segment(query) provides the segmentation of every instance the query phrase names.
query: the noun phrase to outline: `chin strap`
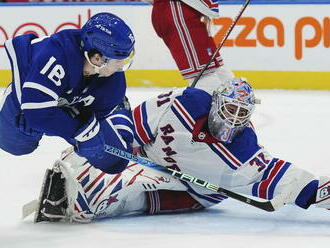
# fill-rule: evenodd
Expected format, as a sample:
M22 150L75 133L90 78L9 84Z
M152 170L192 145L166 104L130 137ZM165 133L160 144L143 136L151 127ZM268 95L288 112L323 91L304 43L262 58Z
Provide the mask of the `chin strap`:
M85 50L84 55L89 64L93 67L94 71L95 74L99 74L101 69L105 66L107 65L98 66L93 64L90 60L89 55L88 57L88 52L86 51Z

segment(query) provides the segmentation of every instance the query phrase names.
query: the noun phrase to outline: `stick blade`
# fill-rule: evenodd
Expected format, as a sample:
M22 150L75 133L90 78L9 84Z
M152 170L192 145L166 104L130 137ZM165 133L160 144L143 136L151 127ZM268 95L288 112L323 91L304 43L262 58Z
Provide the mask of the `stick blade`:
M34 199L36 200L33 200L23 205L22 210L22 219L24 219L35 212L36 212L37 209L39 204L38 201L39 200Z

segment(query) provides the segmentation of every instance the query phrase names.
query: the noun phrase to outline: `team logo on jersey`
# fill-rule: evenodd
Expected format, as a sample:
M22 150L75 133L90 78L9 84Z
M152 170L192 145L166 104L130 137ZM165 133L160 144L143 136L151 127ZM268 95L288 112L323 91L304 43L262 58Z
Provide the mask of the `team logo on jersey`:
M111 205L114 203L120 201L117 198L118 194L111 196L107 199L104 200L100 202L96 208L95 213L95 215L100 216L105 216L107 215L106 211L109 207Z
M88 106L92 104L94 102L95 98L94 96L90 95L89 96L83 97L75 96L72 101L68 101L68 99L60 97L58 100L58 106L60 107L71 106L75 104L80 102L83 103L83 106Z
M170 178L166 178L162 176L163 177L156 177L158 181L168 183L170 183L171 179L170 181Z

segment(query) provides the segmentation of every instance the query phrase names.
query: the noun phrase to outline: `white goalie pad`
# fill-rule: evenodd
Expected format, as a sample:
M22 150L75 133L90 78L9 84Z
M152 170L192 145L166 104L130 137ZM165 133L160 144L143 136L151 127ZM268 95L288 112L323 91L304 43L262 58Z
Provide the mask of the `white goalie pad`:
M162 189L180 191L187 191L186 187L179 181L162 172L139 165L135 163L130 163L125 171L119 174L107 174L93 167L84 159L72 152L65 156L63 160L59 161L60 168L66 180L66 191L68 198L68 204L67 215L73 221L84 222L88 222L95 219L133 214L142 213L146 210L146 197L145 192L158 190Z

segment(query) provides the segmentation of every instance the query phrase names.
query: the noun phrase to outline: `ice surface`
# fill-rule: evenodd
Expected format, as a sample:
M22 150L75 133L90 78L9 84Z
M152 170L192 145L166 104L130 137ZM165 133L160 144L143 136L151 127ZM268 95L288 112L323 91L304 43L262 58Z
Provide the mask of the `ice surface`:
M21 221L21 209L22 205L38 196L44 172L67 146L65 142L57 138L44 137L37 151L30 155L19 157L15 157L0 150L0 183L1 195L0 228L0 247L5 248L100 247L114 248L119 247L142 247L173 248L177 247L258 248L270 248L297 247L301 248L328 247L330 242L330 212L326 210L312 207L308 210L304 210L291 206L287 206L274 213L268 213L263 211L233 200L226 200L221 205L198 213L174 215L125 217L106 220L90 224L63 224L42 223L34 224L31 217ZM257 107L254 120L260 142L274 155L295 163L299 166L313 172L318 175L330 175L330 164L328 159L330 140L329 124L330 118L330 91L323 91L257 90L257 94L263 103ZM133 106L148 98L167 90L156 88L147 89L139 88L128 88L128 95Z

